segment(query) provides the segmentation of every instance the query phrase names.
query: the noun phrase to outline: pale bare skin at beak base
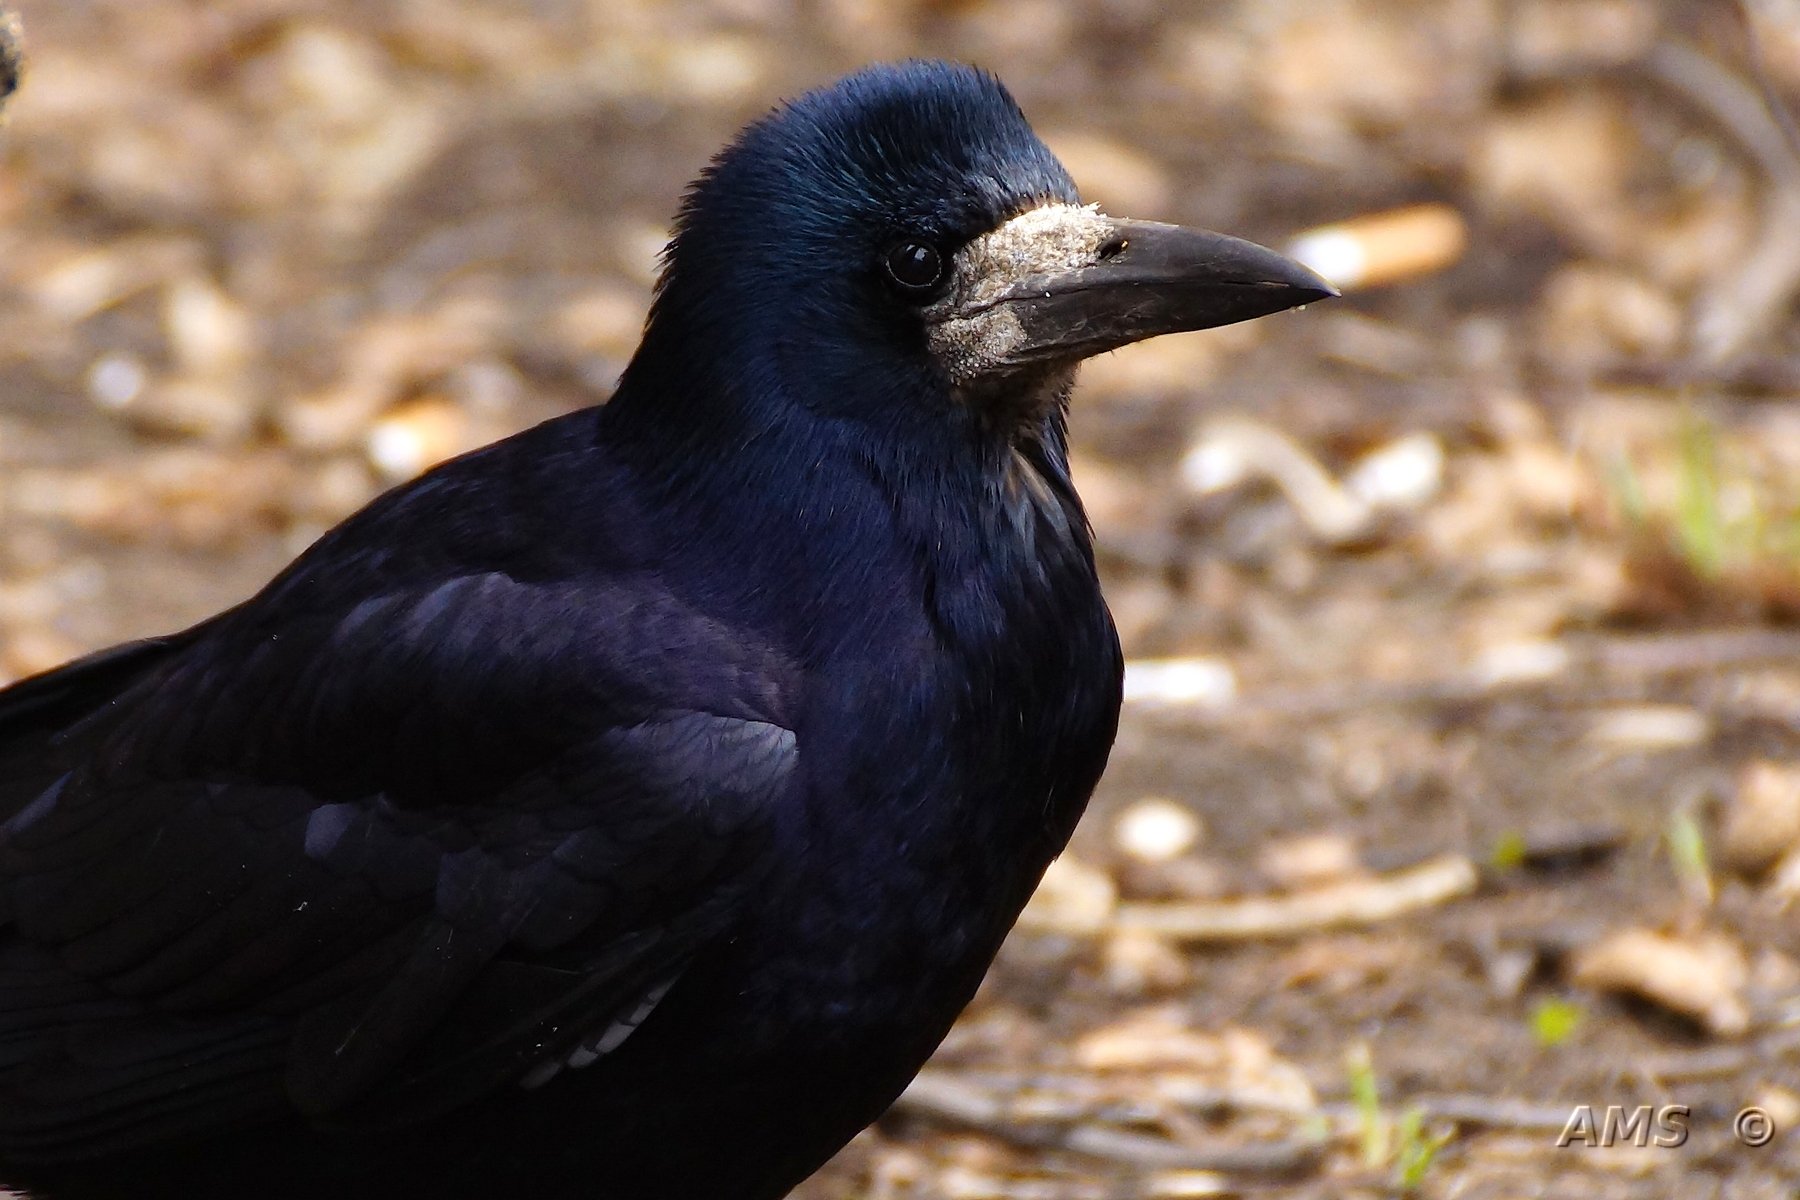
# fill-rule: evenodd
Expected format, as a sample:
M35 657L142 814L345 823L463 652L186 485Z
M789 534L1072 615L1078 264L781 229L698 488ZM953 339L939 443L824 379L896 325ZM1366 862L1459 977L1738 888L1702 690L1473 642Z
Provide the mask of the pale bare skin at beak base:
M1307 268L1256 244L1203 230L1107 217L1094 206L1048 204L1024 212L967 245L956 255L951 289L925 312L930 348L958 388L980 388L1023 371L1062 366L1146 338L1234 323L1337 295L1335 288Z

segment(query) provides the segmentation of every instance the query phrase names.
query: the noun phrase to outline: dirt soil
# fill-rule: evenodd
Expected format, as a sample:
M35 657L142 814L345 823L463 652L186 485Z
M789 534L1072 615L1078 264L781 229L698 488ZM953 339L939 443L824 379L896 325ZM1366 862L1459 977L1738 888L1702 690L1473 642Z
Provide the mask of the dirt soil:
M1135 0L570 0L357 4L344 0L25 0L26 68L0 134L0 679L23 676L100 645L183 626L247 595L319 532L384 488L451 454L605 395L633 347L669 216L684 184L737 125L775 100L870 59L945 54L996 68L1092 198L1116 214L1200 224L1275 244L1345 221L1363 266L1335 257L1345 299L1250 325L1145 344L1089 364L1073 417L1078 464L1132 669L1126 724L1091 815L973 1006L912 1094L797 1194L806 1199L1101 1200L1212 1195L1765 1200L1800 1192L1800 366L1791 300L1800 283L1800 9L1781 0L1239 0L1180 7Z

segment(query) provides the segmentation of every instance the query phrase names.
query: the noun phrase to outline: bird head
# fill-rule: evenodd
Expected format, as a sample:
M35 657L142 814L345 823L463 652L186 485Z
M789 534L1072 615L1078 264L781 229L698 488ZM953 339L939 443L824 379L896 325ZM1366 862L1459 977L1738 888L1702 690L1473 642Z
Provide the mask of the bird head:
M914 61L867 68L778 108L750 126L714 160L691 190L679 215L639 360L688 371L711 364L725 369L715 391L747 379L830 416L889 426L974 419L986 428L1022 429L1060 404L1079 360L1146 338L1239 322L1336 294L1329 284L1298 264L1252 243L1211 232L1108 216L1080 202L1074 183L995 76L960 64Z

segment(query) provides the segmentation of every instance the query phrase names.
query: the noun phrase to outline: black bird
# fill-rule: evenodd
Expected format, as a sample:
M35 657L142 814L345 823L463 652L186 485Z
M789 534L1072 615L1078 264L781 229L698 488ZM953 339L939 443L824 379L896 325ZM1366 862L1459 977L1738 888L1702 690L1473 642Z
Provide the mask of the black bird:
M1326 282L1268 250L1215 234L1114 219L1079 204L1075 187L996 78L965 66L915 62L866 69L756 121L711 164L687 196L640 346L612 399L459 458L384 496L325 536L253 599L185 632L104 651L0 692L0 1179L51 1198L427 1197L769 1200L783 1195L891 1104L963 1008L1049 860L1063 847L1106 761L1120 706L1121 660L1065 454L1065 408L1077 360L1139 339L1253 318L1333 294Z

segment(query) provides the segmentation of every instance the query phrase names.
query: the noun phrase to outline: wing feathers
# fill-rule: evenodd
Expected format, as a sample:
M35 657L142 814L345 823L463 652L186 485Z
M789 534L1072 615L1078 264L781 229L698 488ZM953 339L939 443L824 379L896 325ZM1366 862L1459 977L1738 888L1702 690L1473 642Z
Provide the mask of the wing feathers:
M522 1077L539 1061L590 1061L615 1025L631 1028L651 996L729 924L762 870L771 816L798 775L795 736L773 720L792 669L747 639L691 615L647 584L585 596L571 585L534 586L489 573L408 596L357 599L270 638L253 604L180 640L126 648L0 694L0 1050L0 1154L46 1159L115 1150L296 1110L322 1123L415 1120Z
M393 976L369 996L354 996L308 1013L295 1028L286 1075L288 1093L301 1112L317 1116L345 1106L400 1063L504 943L497 931L471 934L443 921L433 921L416 938L413 951Z

